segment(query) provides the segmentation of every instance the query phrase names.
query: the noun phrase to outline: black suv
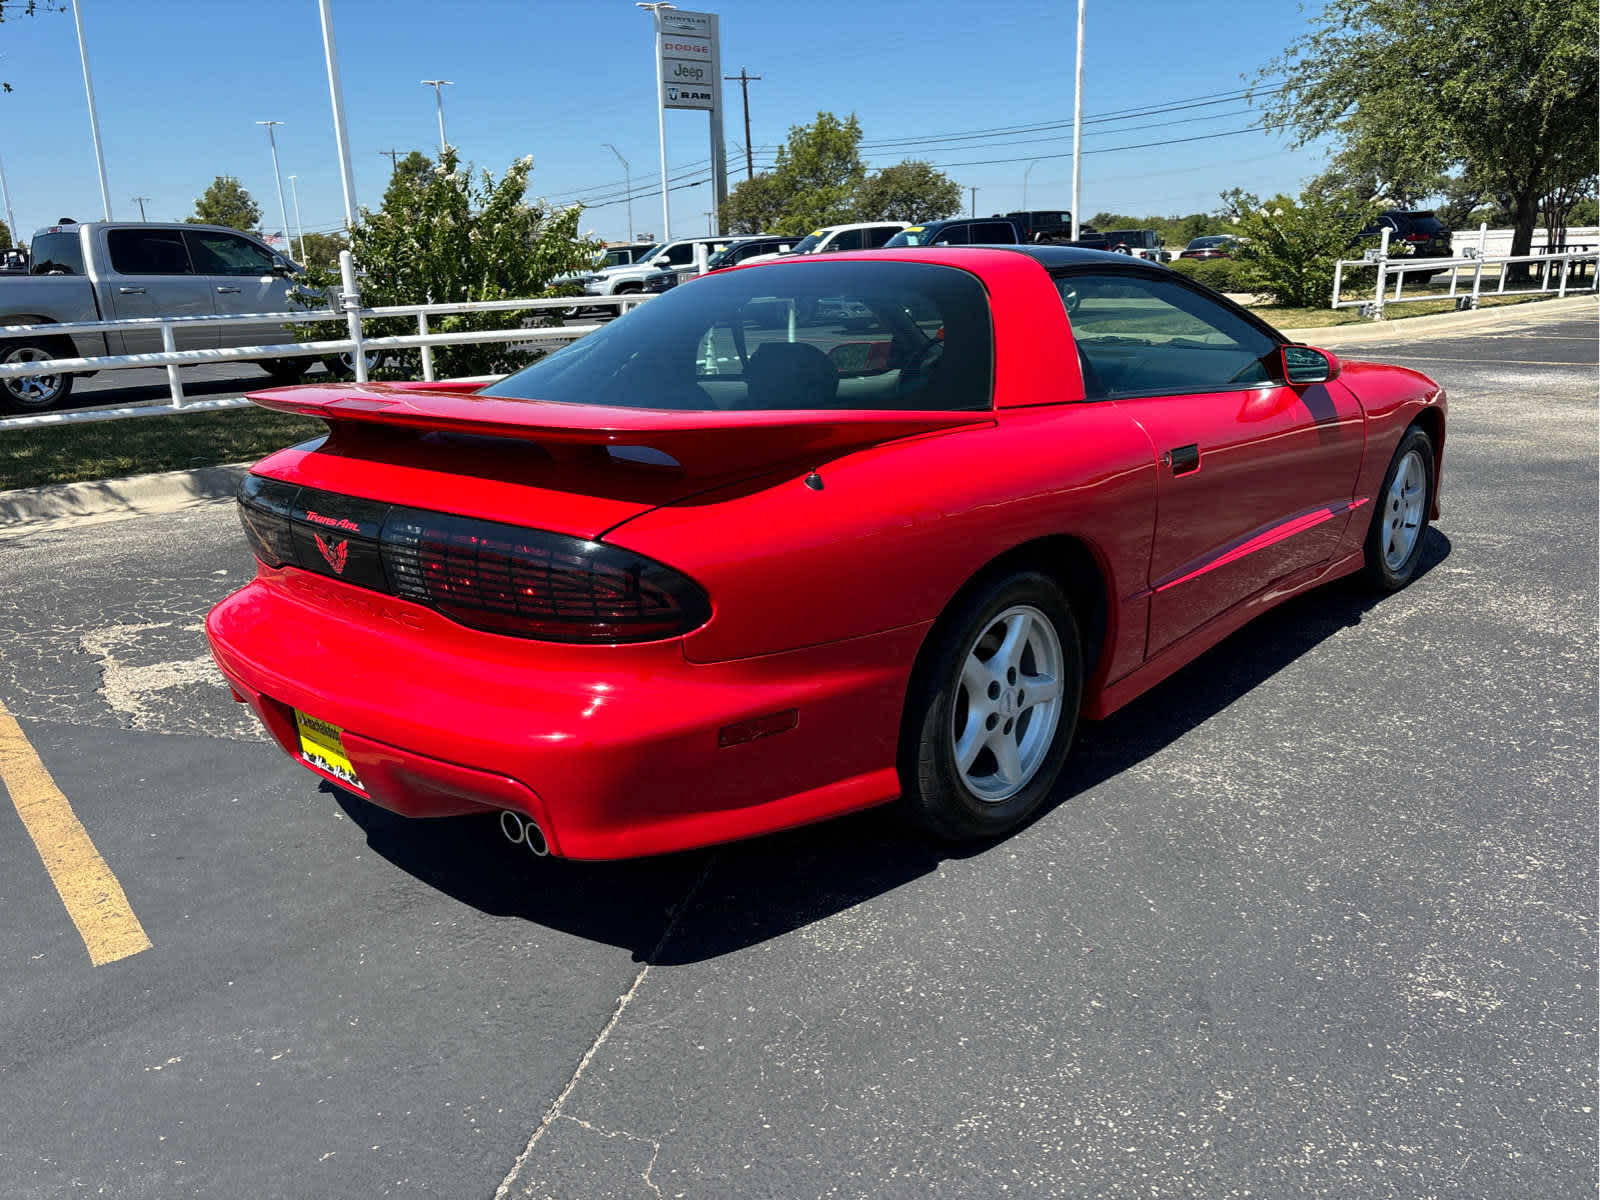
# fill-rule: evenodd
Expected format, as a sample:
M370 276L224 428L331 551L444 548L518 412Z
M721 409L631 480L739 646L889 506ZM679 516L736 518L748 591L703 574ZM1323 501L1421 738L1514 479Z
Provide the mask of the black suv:
M1039 211L1011 212L1003 215L1017 224L1022 234L1022 240L1031 243L1043 243L1066 244L1072 240L1072 214L1068 211L1051 210ZM1090 230L1089 226L1080 226L1080 235Z
M1389 210L1382 213L1357 235L1356 244L1372 245L1365 239L1380 238L1384 227L1391 230L1390 257L1429 258L1452 258L1452 237L1450 231L1431 210ZM1427 279L1440 272L1407 271L1406 278Z
M1016 244L1025 241L1020 226L1011 219L994 217L981 219L967 218L953 218L911 226L897 233L886 242L884 248L897 248L921 246Z

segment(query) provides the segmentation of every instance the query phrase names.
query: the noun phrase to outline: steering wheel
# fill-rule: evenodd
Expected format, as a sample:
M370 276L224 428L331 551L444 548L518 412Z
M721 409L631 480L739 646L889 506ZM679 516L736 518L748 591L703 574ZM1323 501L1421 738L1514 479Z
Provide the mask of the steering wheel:
M901 368L897 388L897 394L904 395L925 385L942 360L945 344L942 339L930 338L926 343L913 352Z

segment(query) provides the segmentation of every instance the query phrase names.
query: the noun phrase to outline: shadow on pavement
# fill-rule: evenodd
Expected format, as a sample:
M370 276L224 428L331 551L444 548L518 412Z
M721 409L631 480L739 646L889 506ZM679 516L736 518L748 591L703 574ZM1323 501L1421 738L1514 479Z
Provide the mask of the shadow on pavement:
M495 815L414 822L325 784L377 852L421 880L482 912L519 918L630 951L636 961L670 964L704 961L801 928L933 871L941 861L985 852L985 845L957 846L936 842L906 826L892 806L716 849L614 863L582 863L536 858L502 838ZM1159 751L1373 608L1385 598L1348 580L1313 591L1260 617L1144 696L1103 722L1084 724L1057 795L1034 820ZM1418 579L1447 558L1452 546L1445 535L1429 527ZM691 915L663 938L677 908L699 881Z

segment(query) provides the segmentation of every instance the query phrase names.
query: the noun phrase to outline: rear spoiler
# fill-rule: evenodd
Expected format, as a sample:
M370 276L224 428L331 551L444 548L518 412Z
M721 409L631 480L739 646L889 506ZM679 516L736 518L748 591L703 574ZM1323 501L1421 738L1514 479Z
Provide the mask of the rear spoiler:
M344 424L457 433L529 440L548 445L650 448L670 457L679 468L694 474L750 468L792 460L819 460L909 436L994 424L993 412L788 410L734 411L708 410L662 410L581 405L477 394L476 387L445 383L370 383L286 387L248 394L248 398L261 407L280 412L320 418L334 426Z

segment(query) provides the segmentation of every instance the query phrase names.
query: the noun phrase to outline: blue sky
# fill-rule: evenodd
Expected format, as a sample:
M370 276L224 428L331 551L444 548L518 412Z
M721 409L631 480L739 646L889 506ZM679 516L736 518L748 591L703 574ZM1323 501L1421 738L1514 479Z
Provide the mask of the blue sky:
M1024 171L1040 155L1026 182L1029 208L1069 206L1071 127L916 144L911 139L1071 120L1076 4L999 0L907 4L837 0L797 4L726 0L700 7L720 13L724 75L745 67L764 78L749 87L757 170L796 123L811 121L819 109L858 114L872 165L924 156L976 194L980 214L1022 207ZM634 192L654 190L659 173L650 18L626 0L333 0L359 201L377 204L390 169L385 148L432 150L437 139L433 92L418 80L445 77L447 132L467 159L498 173L519 154L534 156L531 192L562 199L622 194L622 168L602 143L611 141L630 161ZM278 206L263 119L276 119L286 196L295 174L306 231L337 228L342 206L316 0L81 0L116 218L138 218L134 195L144 195L150 219L182 219L215 174L237 174L262 206L264 228L279 226ZM1283 0L1235 0L1224 9L1172 0L1088 0L1084 110L1086 119L1234 92L1304 27L1305 16ZM1294 189L1322 164L1319 150L1290 151L1280 136L1258 132L1170 143L1248 127L1255 115L1239 102L1091 123L1084 136L1083 212L1178 213L1212 208L1228 186L1264 193ZM18 225L29 231L60 216L98 219L101 208L71 15L57 12L0 24L0 74L16 91L0 97L0 145ZM699 113L666 115L669 171L676 176L708 161L707 120ZM709 184L671 192L674 234L705 230ZM724 92L732 182L743 176L743 119L737 83ZM583 226L609 238L627 235L627 207L617 202L589 209ZM660 234L660 199L633 201L635 231Z

